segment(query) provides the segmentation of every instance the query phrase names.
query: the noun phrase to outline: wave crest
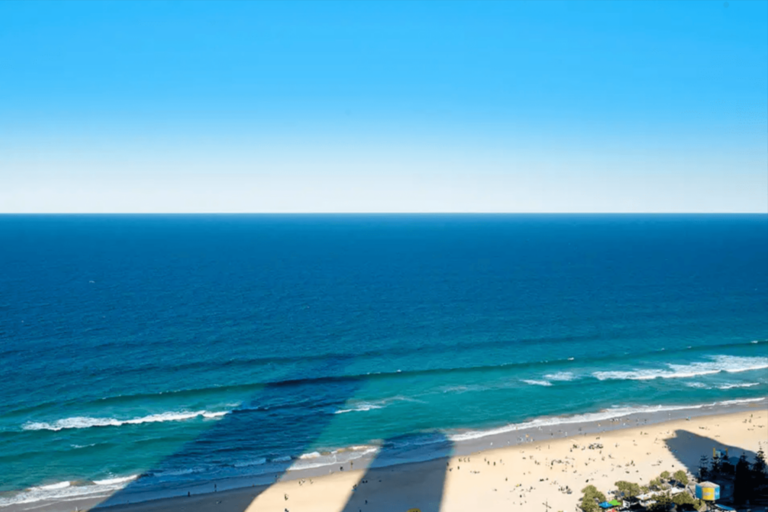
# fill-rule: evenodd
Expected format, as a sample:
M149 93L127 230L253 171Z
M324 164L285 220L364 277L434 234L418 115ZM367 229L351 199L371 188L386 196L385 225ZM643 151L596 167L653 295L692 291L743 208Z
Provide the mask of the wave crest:
M131 425L172 421L183 421L200 417L210 419L220 418L231 411L212 412L206 411L196 411L194 412L169 412L124 420L113 418L76 417L61 419L52 423L44 422L27 422L22 427L23 430L43 430L58 431L66 429L82 429L96 427L105 427L114 426Z
M734 373L758 370L768 368L768 357L748 357L719 355L709 357L713 361L701 362L695 362L687 365L667 364L668 369L637 369L626 371L595 371L592 375L599 380L651 380L659 378L687 378L723 372Z
M539 380L525 379L521 379L521 381L527 384L533 385L544 386L552 386L552 383L546 380Z

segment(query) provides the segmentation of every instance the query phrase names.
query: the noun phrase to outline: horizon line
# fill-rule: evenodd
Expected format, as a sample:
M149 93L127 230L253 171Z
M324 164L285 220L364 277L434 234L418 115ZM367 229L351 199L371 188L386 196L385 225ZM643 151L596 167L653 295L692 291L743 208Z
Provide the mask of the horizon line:
M0 216L41 216L48 215L65 216L128 215L143 215L147 216L170 215L227 215L231 216L242 215L273 215L286 216L309 215L341 216L362 215L421 215L425 216L432 215L466 215L471 216L516 215L768 215L768 211L718 212L697 211L685 212L590 212L464 212L460 211L430 212L373 212L362 211L358 212L0 212Z

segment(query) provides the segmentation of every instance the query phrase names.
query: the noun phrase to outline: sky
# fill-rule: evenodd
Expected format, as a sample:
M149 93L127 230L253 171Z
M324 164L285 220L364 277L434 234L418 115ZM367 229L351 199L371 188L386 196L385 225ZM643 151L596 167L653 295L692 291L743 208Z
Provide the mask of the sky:
M768 1L524 1L256 2L6 1L0 2L0 213L414 212L533 213L552 212L768 212Z

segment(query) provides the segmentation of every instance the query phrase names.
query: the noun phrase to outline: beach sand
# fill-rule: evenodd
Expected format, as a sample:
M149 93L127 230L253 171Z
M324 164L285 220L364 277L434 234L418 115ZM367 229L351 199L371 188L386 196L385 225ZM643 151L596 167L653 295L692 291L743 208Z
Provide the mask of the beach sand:
M745 412L680 419L660 423L539 441L424 462L371 469L348 469L309 479L287 479L266 487L254 487L115 506L99 510L142 512L163 512L185 510L208 512L286 512L392 512L418 508L423 512L542 510L573 512L581 496L581 489L591 483L604 492L612 490L617 479L644 484L666 470L672 472L682 469L694 474L701 455L711 456L713 448L729 448L729 455L738 457L744 450L751 459L760 448L768 449L768 411L762 406ZM602 444L602 448L587 448L594 443ZM567 486L572 490L572 495L564 491Z

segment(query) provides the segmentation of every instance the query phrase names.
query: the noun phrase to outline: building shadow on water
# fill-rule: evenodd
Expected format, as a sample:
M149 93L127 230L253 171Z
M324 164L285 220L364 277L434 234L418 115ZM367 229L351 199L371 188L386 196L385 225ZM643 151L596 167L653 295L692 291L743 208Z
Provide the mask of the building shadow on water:
M364 383L363 377L350 377L303 379L299 375L286 378L277 383L267 385L231 412L215 422L211 427L177 451L165 457L143 473L141 477L107 498L94 508L102 508L145 500L159 491L168 496L186 496L189 491L193 495L211 492L229 487L235 478L250 480L263 487L254 487L254 496L264 489L263 485L281 478L292 465L296 457L310 450L334 418L334 411L355 395ZM226 455L236 453L237 464L211 458L212 454ZM248 466L262 470L263 475L259 477L249 476ZM343 367L324 368L324 374L339 374ZM265 452L273 453L272 460L263 461ZM200 479L195 481L195 473L200 470ZM206 473L205 469L215 469L213 473ZM198 466L204 460L204 468Z
M194 500L201 495L233 488L249 488L249 492L238 495L222 494L222 510L228 512L243 512L253 509L254 502L276 482L282 480L300 455L316 449L315 444L334 419L334 412L355 396L366 380L361 377L316 379L308 382L300 379L286 380L266 386L239 407L219 420L207 430L175 452L162 459L139 478L91 508L96 509L145 502L138 509L153 509L146 501L157 496L158 491L167 497L186 497L189 492ZM447 473L447 459L452 455L453 443L440 433L405 433L385 440L341 511L365 511L368 503L390 503L396 510L417 508L424 512L439 512ZM237 451L236 457L227 458L245 462L235 467L222 459L213 474L201 474L199 480L193 481L195 474L185 474L202 460L214 464L210 454L225 454ZM291 458L268 461L262 476L246 476L249 461L259 464L266 447L275 453L291 454ZM405 475L396 465L416 461L419 471ZM334 398L331 402L319 403L321 396ZM167 479L169 474L179 473L179 480ZM160 484L157 477L163 477L166 483Z

